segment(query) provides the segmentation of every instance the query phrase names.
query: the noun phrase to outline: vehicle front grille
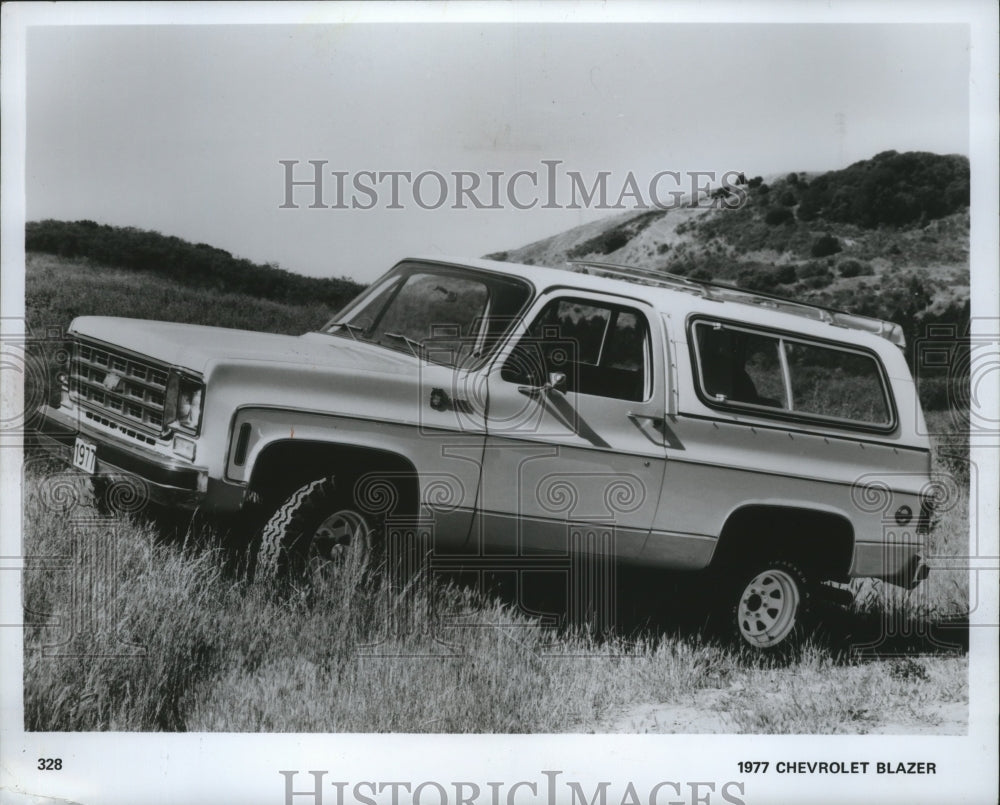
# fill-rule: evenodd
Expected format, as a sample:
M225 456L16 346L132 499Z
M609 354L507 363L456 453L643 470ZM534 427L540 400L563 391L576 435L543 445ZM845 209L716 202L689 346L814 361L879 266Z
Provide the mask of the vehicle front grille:
M167 367L131 356L122 350L100 346L79 339L74 345L69 382L71 398L81 407L104 415L112 420L148 434L158 435L162 432L168 371Z

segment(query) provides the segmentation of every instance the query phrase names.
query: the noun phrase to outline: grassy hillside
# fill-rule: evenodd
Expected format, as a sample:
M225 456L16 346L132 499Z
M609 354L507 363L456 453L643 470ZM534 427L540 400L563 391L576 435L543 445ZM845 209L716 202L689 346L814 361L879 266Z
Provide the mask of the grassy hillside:
M25 311L27 330L36 339L28 343L24 376L26 422L46 393L43 383L60 367L55 360L61 353L61 341L50 336L54 332L65 332L73 318L83 315L121 316L297 335L320 328L363 286L353 283L336 281L332 287L321 280L298 277L292 282L305 284L274 293L274 299L260 294L273 289L266 283L237 282L224 271L213 279L210 273L196 280L189 274L171 275L169 261L140 270L109 266L92 257L71 257L29 250L25 264ZM259 277L280 282L286 273L265 267ZM43 231L50 233L59 227L42 226ZM215 286L205 285L208 280L217 281Z
M66 328L73 318L80 315L104 315L151 319L292 334L298 334L321 327L336 311L336 307L317 301L302 303L279 302L240 292L188 287L156 274L106 267L86 258L70 258L38 253L27 253L25 299L27 323L32 332L44 332L46 327Z
M970 291L969 258L968 160L963 157L889 151L844 169L819 175L795 173L767 180L756 176L737 189L746 201L737 207L738 196L720 189L696 205L670 210L633 211L578 227L541 241L490 256L496 259L539 265L560 265L570 260L590 260L628 264L700 279L719 281L901 323L908 339L907 358L916 370L915 344L929 332L929 325L946 325L954 335L936 336L952 342L968 332ZM969 395L956 389L969 385L962 369L968 346L960 342L952 367L920 367L918 386L925 409L945 410Z
M962 157L888 152L844 169L813 176L798 172L766 182L757 176L728 194L722 189L692 205L677 209L632 212L578 227L558 235L493 257L532 264L560 264L566 260L588 259L631 264L697 278L730 281L756 290L773 291L822 303L857 306L882 290L885 284L916 277L927 300L921 300L920 311L960 308L968 298L968 161Z
M86 220L71 222L47 220L26 224L25 250L71 258L87 258L97 265L122 269L148 276L161 277L186 288L243 294L279 303L304 305L319 303L339 309L363 287L349 279L305 277L270 265L256 264L204 243L192 244L176 237L130 227L115 227Z

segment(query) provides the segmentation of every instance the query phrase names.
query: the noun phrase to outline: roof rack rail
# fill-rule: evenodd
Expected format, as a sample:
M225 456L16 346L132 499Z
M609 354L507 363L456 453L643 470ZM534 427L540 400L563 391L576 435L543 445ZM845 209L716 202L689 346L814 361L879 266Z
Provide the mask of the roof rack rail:
M595 261L568 261L571 270L580 273L589 273L589 269L594 269L607 276L632 281L638 281L652 286L677 289L699 293L702 297L711 298L710 283L705 283L682 276L647 268Z
M906 342L902 328L896 323L857 314L835 308L796 301L778 295L745 289L722 283L695 279L647 268L599 261L568 261L570 270L580 273L590 273L591 269L600 274L610 277L659 287L698 293L705 298L721 301L730 301L767 307L825 322L832 325L869 332L885 338L900 348L905 348Z

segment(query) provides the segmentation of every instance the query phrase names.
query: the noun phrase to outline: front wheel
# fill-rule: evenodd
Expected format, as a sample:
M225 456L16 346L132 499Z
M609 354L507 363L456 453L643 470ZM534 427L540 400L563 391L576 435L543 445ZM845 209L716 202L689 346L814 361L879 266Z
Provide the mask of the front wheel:
M731 588L734 601L731 621L742 642L756 650L768 652L792 647L806 634L811 595L805 574L797 564L784 560L774 560L754 566L750 571L736 576L737 581Z
M256 578L271 578L281 575L304 575L312 569L326 570L340 568L350 557L362 562L371 558L375 544L375 532L369 518L358 509L348 495L340 491L332 478L321 478L300 487L276 510L261 530L255 573Z

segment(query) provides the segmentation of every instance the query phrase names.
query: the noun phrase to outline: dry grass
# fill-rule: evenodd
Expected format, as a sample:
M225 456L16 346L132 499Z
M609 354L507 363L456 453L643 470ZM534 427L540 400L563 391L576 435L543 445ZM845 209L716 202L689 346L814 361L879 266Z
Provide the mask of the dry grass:
M936 727L934 709L938 704L968 701L967 665L964 658L904 657L844 665L836 663L824 650L809 645L804 651L793 675L766 668L748 671L737 686L721 703L740 732L760 734L862 734L870 732L889 722L900 725L927 723Z
M367 568L356 566L301 587L246 582L232 573L230 558L220 549L163 540L152 525L123 518L95 521L81 481L67 499L53 496L53 484L65 485L65 476L30 475L25 489L26 551L34 557L65 557L60 568L50 560L32 562L24 576L26 606L37 624L26 629L24 693L27 730L422 732L537 732L590 731L639 702L663 708L693 706L715 692L711 705L732 731L802 733L867 732L892 721L935 729L938 703L968 698L963 655L865 660L815 645L789 662L765 661L726 645L703 641L697 633L665 634L661 627L601 639L582 629L556 629L524 615L510 605L452 584L384 585ZM941 599L933 611L954 611L961 601ZM908 607L905 596L892 606Z
M320 328L336 311L320 303L306 306L275 302L246 294L181 286L164 278L96 265L82 258L72 259L38 253L27 253L26 258L26 315L29 325L40 332L47 326L67 327L74 317L82 315L105 315L178 322L300 335L304 332Z
M160 542L153 527L123 518L67 525L67 513L46 505L52 498L43 479L29 479L25 510L30 554L71 558L71 572L33 564L25 574L25 601L30 612L74 616L67 604L82 595L99 604L73 632L36 625L26 631L25 718L28 729L83 730L380 731L508 732L555 731L588 721L632 699L670 696L697 682L702 669L724 661L724 649L706 646L694 648L667 638L653 642L598 641L582 633L559 633L519 614L506 605L453 586L389 588L365 567L350 567L331 578L317 576L309 588L245 582L231 575L223 552ZM91 560L96 556L115 557L97 573ZM81 502L76 515L93 513Z

